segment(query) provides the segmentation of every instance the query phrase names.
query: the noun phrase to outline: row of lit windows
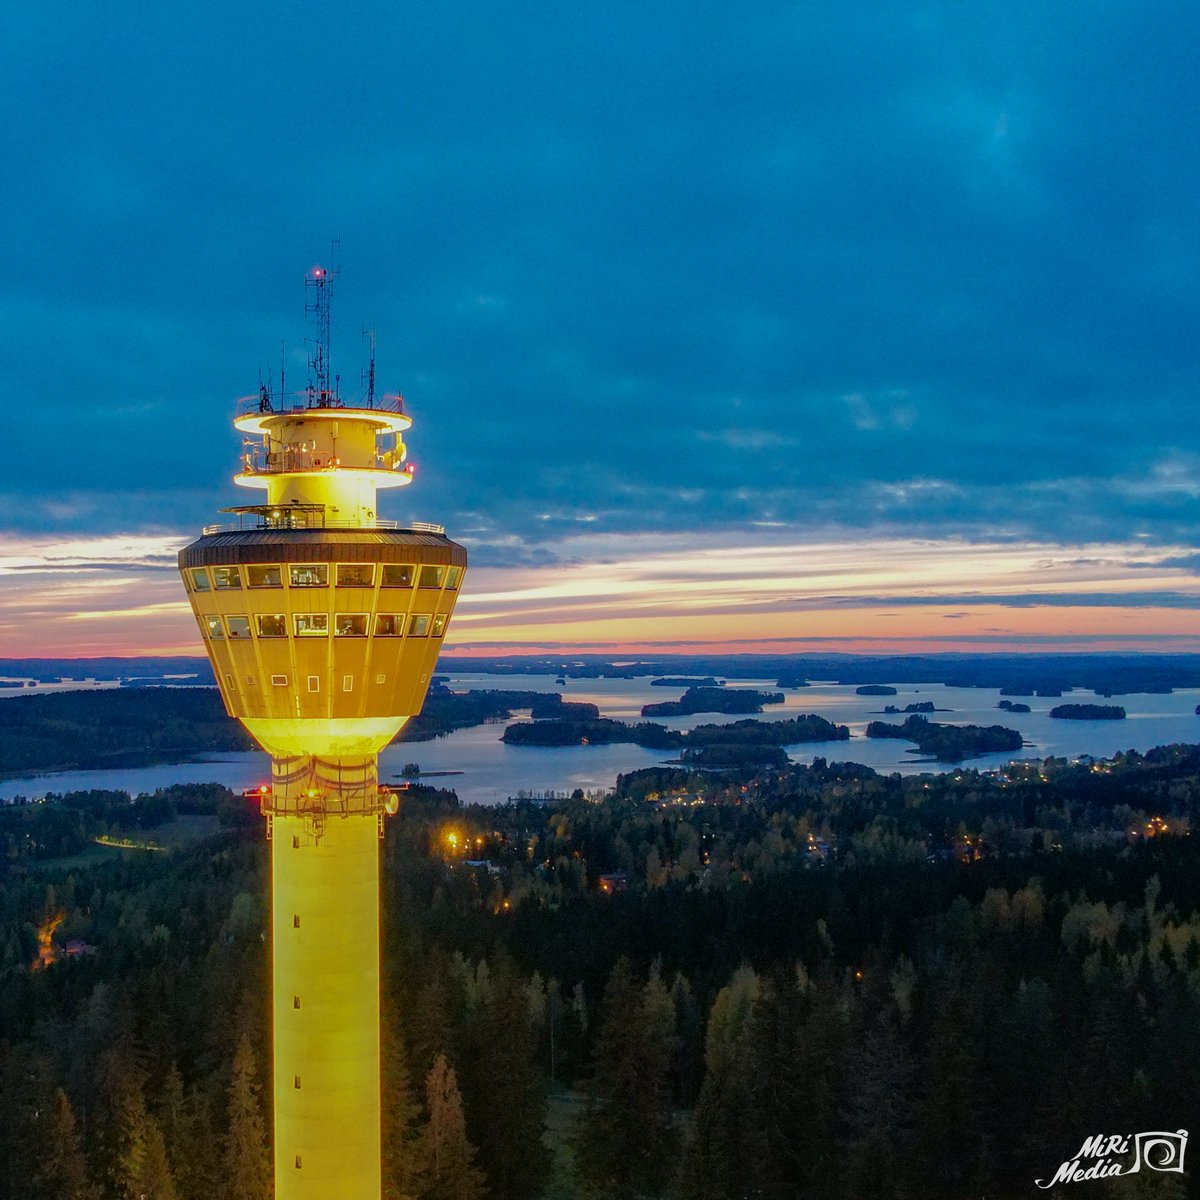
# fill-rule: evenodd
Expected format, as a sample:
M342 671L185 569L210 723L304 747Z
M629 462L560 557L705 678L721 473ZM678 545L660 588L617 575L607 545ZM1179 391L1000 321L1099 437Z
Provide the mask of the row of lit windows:
M262 639L289 637L287 614L258 614L252 618L238 615L228 616L209 615L204 618L207 635L211 640L251 638L252 632ZM379 637L439 637L443 636L447 619L445 614L378 614L375 618L374 636ZM370 614L336 614L332 619L332 631L335 637L367 638L370 628ZM294 614L294 632L297 637L327 637L331 630L331 619L328 613Z
M283 565L272 564L194 568L188 572L193 591L227 590L281 588L286 578L291 587L325 587L329 585L330 563ZM379 564L380 586L388 588L457 588L463 572L463 567L426 564ZM335 586L369 588L374 587L376 564L335 564Z

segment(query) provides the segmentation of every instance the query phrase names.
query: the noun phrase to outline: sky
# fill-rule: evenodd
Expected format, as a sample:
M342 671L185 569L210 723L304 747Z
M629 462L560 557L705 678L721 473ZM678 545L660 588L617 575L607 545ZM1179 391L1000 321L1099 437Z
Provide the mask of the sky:
M1200 10L1185 3L723 3L613 0L603 5L547 3L82 5L49 0L10 11L0 49L5 420L0 519L0 656L202 652L174 568L174 554L238 496L233 406L267 371L305 377L304 274L341 238L333 307L333 366L353 394L366 358L362 327L377 328L380 384L405 394L416 483L383 499L384 516L442 523L472 556L448 653L743 651L1200 650L1200 438L1196 433L1200 331Z

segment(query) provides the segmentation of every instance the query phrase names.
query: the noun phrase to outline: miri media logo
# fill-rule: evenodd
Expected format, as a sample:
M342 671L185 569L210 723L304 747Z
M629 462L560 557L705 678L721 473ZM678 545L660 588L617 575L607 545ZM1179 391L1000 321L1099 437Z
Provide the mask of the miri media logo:
M1084 1182L1134 1174L1144 1170L1183 1173L1188 1132L1184 1129L1174 1132L1149 1132L1113 1135L1097 1134L1086 1139L1074 1156L1061 1164L1051 1180L1034 1180L1038 1187L1046 1189L1063 1184Z

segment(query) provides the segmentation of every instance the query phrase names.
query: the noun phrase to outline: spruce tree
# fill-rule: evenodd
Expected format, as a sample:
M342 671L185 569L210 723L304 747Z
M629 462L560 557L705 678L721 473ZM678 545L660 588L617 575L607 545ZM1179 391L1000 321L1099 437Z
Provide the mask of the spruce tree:
M629 962L623 958L614 967L605 990L600 1027L593 1054L593 1076L588 1089L588 1108L581 1122L576 1144L577 1162L585 1195L624 1198L661 1195L673 1173L677 1140L670 1105L669 1074L675 1010L661 981L654 976L644 989L637 986Z
M767 977L752 1013L749 1032L751 1121L753 1128L752 1172L759 1194L767 1200L790 1200L798 1194L814 1200L839 1194L843 1165L839 1162L835 1141L843 1095L848 1089L850 1072L846 1060L847 1028L844 993L826 976L811 985L797 979L795 973L780 969Z
M40 1142L38 1176L38 1194L45 1200L89 1200L90 1192L85 1159L81 1148L78 1127L69 1098L61 1087L54 1090L44 1136Z
M469 1136L478 1149L480 1166L487 1178L491 1195L498 1200L531 1200L539 1194L548 1174L549 1154L542 1140L545 1118L545 1092L537 1060L537 1043L527 982L517 975L510 960L501 953L487 975L489 984L466 1016L459 1073Z
M732 1200L753 1194L754 1128L751 1101L750 1016L759 987L754 971L744 966L716 996L709 1018L705 1058L706 1070L694 1119L692 1136L684 1154L679 1192L683 1200Z
M444 1055L438 1055L426 1079L426 1089L428 1117L423 1136L428 1173L422 1200L480 1200L487 1192L484 1176L474 1164L476 1150L468 1141L462 1102L453 1068L449 1066Z
M224 1174L227 1200L268 1200L272 1190L271 1171L263 1120L259 1099L256 1059L249 1037L244 1033L238 1040L228 1091L226 1133L224 1149Z
M415 1200L421 1193L425 1174L424 1145L419 1125L420 1105L415 1095L408 1067L406 1049L390 1013L385 1010L382 1028L383 1150L383 1200Z

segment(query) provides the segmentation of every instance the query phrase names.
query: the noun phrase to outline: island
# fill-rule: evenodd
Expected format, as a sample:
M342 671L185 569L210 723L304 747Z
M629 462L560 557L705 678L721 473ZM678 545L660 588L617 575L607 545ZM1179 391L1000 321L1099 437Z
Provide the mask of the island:
M1031 709L1029 705L1021 702L1016 702L1009 700L1000 700L995 707L1013 713L1030 713Z
M596 704L588 702L565 702L560 693L543 693L538 696L531 705L531 716L536 719L558 719L591 720L600 717L599 709Z
M1070 720L1125 720L1127 715L1124 707L1117 705L1102 705L1087 703L1076 703L1056 706L1049 711L1050 718Z
M650 686L660 687L683 688L703 687L708 688L723 686L723 682L712 676L698 677L676 676L665 676L650 680Z
M802 673L786 673L780 675L775 686L779 688L785 688L789 689L800 688L806 688L811 686L806 675Z
M864 696L892 696L897 695L897 688L891 685L869 684L856 687L855 691L857 695Z
M698 725L690 731L673 730L652 722L629 723L608 718L589 720L554 719L514 723L507 727L502 739L507 745L562 746L628 743L651 749L681 749L684 761L709 765L745 765L749 763L775 763L779 757L773 751L784 746L813 742L841 741L849 739L849 727L835 724L813 713L779 721L742 720L726 724ZM755 747L769 750L760 753Z
M688 688L680 699L644 705L641 710L642 717L682 716L708 712L727 714L760 713L766 704L784 704L784 695L778 692L767 692L746 688L704 687L697 686Z
M905 706L903 710L894 705L886 705L883 713L891 715L919 713L932 713L938 711L952 711L937 709L932 701L912 702Z
M895 738L914 742L921 753L931 755L939 761L953 762L990 753L1019 750L1024 742L1020 732L1001 726L950 725L931 722L921 715L913 715L900 725L893 725L880 721L872 721L867 725L866 736L870 738Z

